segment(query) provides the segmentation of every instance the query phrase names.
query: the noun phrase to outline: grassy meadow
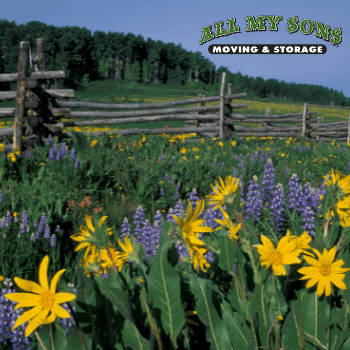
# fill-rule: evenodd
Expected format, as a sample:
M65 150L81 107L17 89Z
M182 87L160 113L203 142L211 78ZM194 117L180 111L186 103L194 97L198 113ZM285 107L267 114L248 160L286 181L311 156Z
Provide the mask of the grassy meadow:
M320 188L327 173L332 169L337 170L344 175L349 175L349 147L346 143L307 141L300 139L277 140L272 138L247 138L243 141L203 138L198 142L185 142L185 139L196 138L195 134L181 135L151 135L88 137L83 136L78 132L111 131L113 127L68 127L66 131L74 133L75 138L66 140L63 146L54 139L50 144L36 148L39 154L25 160L6 149L6 144L12 144L11 138L2 139L0 145L0 274L6 278L18 277L34 281L38 279L38 267L44 255L50 255L49 277L61 269L67 269L60 279L68 283L77 283L75 266L83 256L83 251L73 252L77 244L69 237L86 225L85 215L108 216L106 223L114 231L110 240L116 244L124 219L128 219L134 231L133 217L140 204L152 225L158 210L164 219L181 198L184 202L185 214L190 191L195 189L202 200L212 192L212 184L231 175L241 178L243 185L242 197L245 199L249 182L255 174L261 184L263 176L264 165L270 157L275 169L275 184L281 183L288 194L288 183L292 174L297 174L303 187L309 181L313 188ZM76 101L112 103L153 103L198 97L199 92L207 96L219 96L219 87L215 91L204 87L181 87L108 80L106 81L85 83L84 89L75 91ZM249 96L232 103L248 103L248 107L232 112L248 114L263 114L269 106L272 114L301 113L304 106L288 101L273 99L261 99ZM347 121L350 110L310 106L308 111L319 111L315 117L323 115L323 122ZM180 127L185 126L185 121L160 122L117 125L116 129ZM13 119L3 118L0 127L13 127ZM15 107L15 101L1 102L0 107ZM36 342L35 337L31 336L33 347ZM264 216L268 222L270 218L268 213ZM290 223L286 221L283 226L287 228Z

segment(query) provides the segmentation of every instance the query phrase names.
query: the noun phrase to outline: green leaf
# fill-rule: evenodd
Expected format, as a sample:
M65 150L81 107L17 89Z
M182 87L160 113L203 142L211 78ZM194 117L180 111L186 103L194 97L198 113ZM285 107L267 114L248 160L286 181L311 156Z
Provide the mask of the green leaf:
M88 349L92 349L92 339L81 332L80 331L80 334L78 329L75 325L74 327L69 334L68 339L67 345L67 349L72 350L86 350L83 343L82 337L83 337Z
M316 339L324 345L326 345L327 341L326 330L329 325L330 315L330 308L328 304L327 305L327 300L324 296L320 298L318 297L316 292L311 293L305 290L304 294L304 298L302 304L302 326L305 333L307 333ZM313 340L307 337L305 340L305 350L313 349L314 350L318 350L318 349Z
M301 306L299 300L295 300L290 302L291 311L287 315L283 324L281 332L282 334L282 338L283 346L289 350L298 350L302 349L302 333L297 329L301 329Z
M126 319L125 324L123 331L123 340L126 346L127 346L135 350L145 350L150 348L150 341L144 338L140 333L135 324L132 323L127 320Z
M134 323L134 321L131 310L129 298L127 293L122 290L118 288L111 287L108 282L108 281L101 278L96 278L95 280L97 284L100 288L103 293L117 308L124 317L131 322Z
M233 265L237 262L237 260L233 245L227 233L223 232L222 236L221 234L220 245L219 266L220 266L222 270L230 271L233 269Z
M327 250L332 249L339 235L340 218L336 210L334 211L334 215L332 218L332 224L328 229L328 231L326 237L324 237L324 243Z
M245 322L242 322L242 319L238 313L233 313L228 304L224 299L221 306L223 315L223 319L226 326L227 327L231 342L235 349L247 349L249 345L249 340L253 334Z
M54 322L50 324L46 324L42 325L40 329L37 332L39 336L47 350L64 350L68 349L67 346L67 341L66 332L61 328L56 326Z
M148 278L148 284L149 296L153 303L153 306L160 309L160 315L165 332L170 336L171 340L175 342L178 335L185 323L185 317L181 302L180 285L180 278L177 272L170 264L168 260L168 253L174 244L174 242L170 241L165 244L160 246L158 250Z
M270 329L270 324L264 299L264 285L260 284L257 284L254 289L252 297L252 309L258 313L258 322L259 320L258 329L259 335L262 347L268 348L267 338L269 327Z
M196 299L196 309L199 318L206 328L206 340L211 342L212 349L219 350L226 350L231 348L229 338L228 332L224 322L220 317L218 312L215 308L212 301L212 289L211 282L193 275L191 275L189 279L190 281L190 288Z

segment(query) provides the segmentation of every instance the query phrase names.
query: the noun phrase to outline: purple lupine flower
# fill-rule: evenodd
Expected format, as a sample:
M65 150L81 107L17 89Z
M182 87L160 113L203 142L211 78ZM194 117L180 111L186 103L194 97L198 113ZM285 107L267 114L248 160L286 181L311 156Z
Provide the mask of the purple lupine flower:
M180 184L179 182L176 186L176 189L179 190L180 188Z
M61 225L57 225L54 232L58 234L60 234L61 233L60 226Z
M50 134L46 141L45 145L49 145L52 144L50 143L54 141L54 140Z
M59 152L57 151L55 160L57 161L61 159L61 152Z
M289 188L288 194L289 202L289 208L291 211L295 210L299 212L303 205L302 202L303 195L302 188L299 183L299 179L297 175L298 174L292 174L288 184Z
M164 177L164 181L166 181L167 183L168 179L168 174L165 174Z
M50 236L51 232L50 228L46 223L44 234L44 238L49 239L50 239Z
M260 158L261 162L264 162L267 158L267 156L265 155L263 150L261 150L260 153Z
M75 148L72 148L70 152L70 160L74 160L75 158Z
M172 177L170 181L170 183L174 184L175 182L175 177L173 174Z
M75 321L73 315L72 316L69 306L68 308L68 303L63 303L62 306L70 315L72 317L68 318L61 318L60 320L62 328L65 330L67 337L75 325ZM68 285L73 291L76 295L78 292L78 290L73 287L75 286L71 283L68 283ZM72 304L72 308L75 313L76 311L76 310L74 306Z
M237 176L237 169L234 169L232 176L236 178Z
M121 231L120 238L123 239L126 237L124 236L128 236L130 237L131 230L130 225L127 218L125 217L122 224L121 229Z
M65 158L67 155L67 146L65 142L63 142L62 147L60 151L60 156L61 158Z
M9 143L6 147L5 151L4 151L6 158L7 156L11 151L11 146Z
M166 221L169 222L169 221L174 223L176 225L177 223L173 217L172 215L174 215L174 209L172 208L170 208L166 217Z
M181 260L185 257L190 257L187 245L185 243L184 245L182 240L178 240L175 245L178 251L178 256L180 261Z
M219 171L221 172L223 169L225 165L224 161L223 163L222 161L221 166Z
M215 159L212 166L215 167L217 163L217 161Z
M5 221L5 225L7 228L6 224L8 225L12 223L12 218L8 210L7 212Z
M162 196L166 193L164 191L162 187L159 194L161 196Z
M26 159L30 159L31 157L31 153L29 150L26 155Z
M285 169L285 174L288 175L289 173L289 169L287 165Z
M49 161L55 161L56 157L55 153L53 148L51 148L49 152Z
M76 158L74 165L74 168L77 169L79 168L79 158L80 157Z
M158 209L154 217L154 223L153 228L154 234L152 238L153 239L152 244L152 255L155 256L157 251L159 247L162 230L162 218L161 213Z
M184 213L183 204L182 200L178 200L175 206L174 205L174 210L173 214L178 217L182 217L180 216Z
M302 220L305 224L302 227L306 232L314 237L315 237L315 233L314 228L315 230L315 224L314 224L316 220L315 216L315 212L313 211L311 207L307 207L302 209L302 216L303 216Z
M35 242L36 241L36 237L34 233L32 233L30 238L30 242Z
M249 184L246 197L246 201L243 207L244 212L247 214L245 217L248 221L250 218L252 214L253 217L253 222L255 223L261 217L263 206L264 206L262 194L260 185L257 183L258 179L256 175L254 175L253 180L249 180Z
M0 221L0 229L3 229L5 226L5 217L3 216Z
M28 224L28 216L25 210L23 210L21 216L21 221L23 225L27 226Z
M175 159L177 158L173 157L172 156L171 161L175 162L177 160Z
M57 238L55 234L54 234L52 234L50 241L50 246L54 248L55 246L56 248Z
M214 251L208 250L204 255L204 256L208 262L209 263L215 260L213 259L215 258L213 252Z
M285 197L283 184L279 183L272 192L272 198L270 207L270 211L272 224L277 232L281 232L281 227L283 223L285 215L284 197L285 199Z
M46 224L46 215L44 212L41 217L40 222L37 229L36 234L36 239L39 239L41 235L42 232L44 232Z
M160 160L164 160L165 158L163 154L160 155Z
M177 190L174 194L174 199L178 199L179 198L179 194Z
M206 224L207 226L213 228L211 229L216 229L219 225L215 220L216 217L215 212L212 207L211 209L207 209L206 214L207 212L206 219Z
M189 200L192 206L192 207L196 207L197 202L200 200L199 196L197 195L197 191L195 187L189 194Z
M33 224L34 228L37 228L38 226L38 222L36 219Z
M269 158L264 166L263 174L263 180L261 184L262 185L263 195L263 200L264 202L268 202L270 201L272 196L272 192L275 188L274 182L275 180L275 170L272 163L272 160Z
M239 167L242 169L244 166L244 162L242 159L240 163L239 162Z
M137 236L136 241L138 243L140 243L140 239L141 227L140 229L141 224L143 224L145 220L144 216L144 212L142 207L140 204L138 208L137 208L133 219L134 219L133 223L135 226L134 235Z
M251 163L255 163L255 159L252 155L251 157L250 160L251 158Z
M21 234L25 233L25 228L23 224L21 223L19 231L19 234Z
M152 245L152 240L151 240L154 233L152 226L149 221L150 220L146 219L140 233L139 232L138 238L139 242L137 243L141 243L143 246L144 251L147 258L148 259L150 259L152 254L153 249Z

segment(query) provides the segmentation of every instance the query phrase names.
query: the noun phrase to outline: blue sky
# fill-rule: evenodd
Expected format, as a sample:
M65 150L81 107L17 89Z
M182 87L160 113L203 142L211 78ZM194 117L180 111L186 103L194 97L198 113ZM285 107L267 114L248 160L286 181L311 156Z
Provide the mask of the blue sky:
M253 0L237 1L222 0L218 2L206 0L201 1L187 0L170 1L158 0L145 1L135 0L120 1L70 0L53 1L49 0L13 0L2 3L0 17L21 24L36 20L55 26L72 26L85 27L93 32L97 30L140 34L146 39L160 40L166 43L173 42L190 51L199 51L213 62L217 68L221 65L226 66L233 73L240 71L244 75L256 77L275 78L281 81L321 85L343 92L346 97L350 97L350 26L349 22L350 2L342 0L326 1L322 0L294 1ZM210 55L207 48L212 44L311 44L326 45L328 53L321 55ZM299 23L304 19L321 22L330 26L331 30L337 28L342 28L342 41L337 48L330 43L316 37L314 32L307 36L299 31L290 35L287 30L287 18L298 16ZM202 45L198 45L202 34L202 28L224 20L224 28L227 28L226 20L236 17L236 23L241 29L241 33L215 39ZM245 33L247 15L256 17L260 15L271 15L284 17L279 23L277 32L270 32L267 20L265 32Z

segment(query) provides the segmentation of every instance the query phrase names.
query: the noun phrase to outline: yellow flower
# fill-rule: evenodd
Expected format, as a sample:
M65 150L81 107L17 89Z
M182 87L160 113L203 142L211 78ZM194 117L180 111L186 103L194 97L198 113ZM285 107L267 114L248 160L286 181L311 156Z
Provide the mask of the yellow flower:
M281 155L280 153L281 157L285 157L286 156L283 152Z
M299 159L298 163L300 164L301 162Z
M122 242L119 236L118 241L119 246L123 249L124 252L120 252L116 251L114 247L110 243L109 247L109 251L110 255L109 255L107 250L103 248L100 255L103 262L100 267L107 268L108 272L113 265L113 262L118 268L119 272L127 261L130 254L131 253L133 252L133 248L131 244L130 239L127 235L125 238L125 246ZM112 256L112 261L111 259Z
M193 214L192 211L192 205L190 201L188 201L188 209L184 220L174 215L172 215L175 220L182 231L182 236L184 241L187 245L190 253L191 261L194 266L196 270L200 267L204 270L203 265L210 266L204 257L204 253L208 250L200 247L204 245L204 241L199 240L199 232L203 233L208 232L213 232L213 229L209 227L200 227L205 220L203 219L197 219L204 207L204 200L197 201L197 206Z
M223 143L221 142L219 142L218 145L222 147L223 147Z
M223 210L221 206L219 207L222 212L224 216L225 220L219 220L215 218L214 219L216 222L228 228L230 233L229 236L229 238L231 239L232 243L234 238L237 242L238 241L238 237L237 233L241 227L241 224L235 225L234 224L230 219L228 213ZM216 228L216 230L219 230L223 227L221 225L220 227Z
M98 142L98 140L93 140L90 145L90 147L94 147Z
M335 173L333 169L330 171L330 175L331 179L328 178L330 177L324 176L324 177L327 181L324 183L328 186L337 184L338 186L340 191L344 193L340 193L339 199L343 199L344 196L346 196L350 195L350 175L346 176L337 171Z
M317 295L320 296L325 292L326 296L329 296L331 293L331 282L337 287L341 289L347 289L345 284L343 280L345 276L345 272L350 270L350 268L343 268L341 267L345 262L341 259L333 263L335 256L336 252L336 248L335 246L328 251L324 248L322 256L318 250L314 249L313 250L316 254L318 256L318 260L307 256L304 256L305 259L311 266L301 268L297 271L304 275L300 280L304 280L309 279L306 285L306 288L309 288L313 286L318 283L317 291Z
M5 276L0 276L0 282L3 282L5 278L3 277Z
M283 321L283 317L280 315L277 316L277 317L279 321Z
M281 238L276 249L275 249L271 240L265 236L261 235L262 244L254 245L257 249L260 255L261 266L266 265L265 270L271 266L276 276L286 275L286 270L284 265L289 265L299 263L302 261L298 258L299 254L299 251L295 249L297 243L293 242L290 242L289 232L287 230L287 234L285 237Z
M290 238L291 241L296 243L296 249L300 250L299 251L300 254L301 252L308 255L313 256L313 255L305 250L306 249L311 249L311 247L309 245L312 239L310 235L305 231L304 231L301 236L297 237L298 236L291 235Z
M267 151L271 150L271 148L266 148L265 151Z
M146 141L146 137L143 133L142 140L142 142L145 142Z
M231 145L234 146L236 145L236 141L231 141Z
M219 179L221 183L221 188L216 181L216 185L217 189L213 187L212 183L211 186L215 194L205 196L211 201L207 203L210 204L208 205L215 204L212 210L215 210L222 205L226 203L232 203L237 191L238 187L238 186L242 186L239 183L239 177L237 180L234 176L233 178L231 175L226 177L226 186L224 183L221 177L219 177Z
M182 153L186 153L187 151L185 147L181 147L183 148L179 151Z
M11 160L13 163L16 159L15 154L12 152L8 154L7 157L11 159Z
M80 232L76 233L69 237L71 238L71 239L78 242L82 242L76 247L74 251L76 252L82 249L87 248L84 253L84 258L85 260L91 251L94 255L96 251L96 245L89 242L89 238L93 238L90 232L94 233L95 229L91 221L91 220L90 216L86 214L85 217L86 222L86 226L79 226ZM103 225L106 220L108 216L103 216L99 221L99 228ZM110 236L112 233L111 228L106 229L107 230Z
M25 337L27 337L38 327L42 324L48 324L54 322L56 318L56 315L62 318L70 318L70 314L58 304L71 301L75 299L76 295L69 293L56 293L56 288L59 277L67 270L63 269L56 273L51 282L50 289L48 284L47 271L49 257L45 256L42 261L39 268L39 281L40 285L35 282L25 280L15 277L14 280L18 287L28 292L33 292L37 294L29 293L11 293L4 295L7 299L18 303L14 309L15 310L24 307L35 307L24 313L17 319L12 331L19 326L31 319L25 330ZM51 313L48 317L48 315L51 310Z
M185 161L187 161L189 160L185 157L183 157L181 158Z

